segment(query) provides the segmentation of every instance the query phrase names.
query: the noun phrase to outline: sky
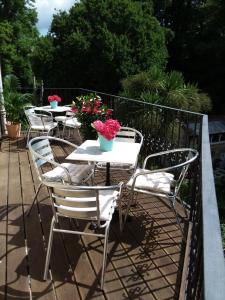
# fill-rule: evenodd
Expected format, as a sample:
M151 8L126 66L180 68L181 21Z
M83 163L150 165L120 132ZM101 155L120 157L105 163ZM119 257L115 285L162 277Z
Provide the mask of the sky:
M37 26L41 34L44 35L48 32L52 19L53 14L56 13L56 10L69 10L73 4L77 1L73 0L36 0L36 6L38 14L38 18L39 20L37 24Z

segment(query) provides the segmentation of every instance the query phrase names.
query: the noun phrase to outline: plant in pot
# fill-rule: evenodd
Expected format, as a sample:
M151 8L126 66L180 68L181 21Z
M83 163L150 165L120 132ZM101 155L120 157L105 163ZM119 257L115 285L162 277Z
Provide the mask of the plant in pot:
M75 116L81 124L81 128L80 128L83 139L96 139L97 136L96 131L91 125L94 121L99 120L104 121L112 117L112 109L110 109L105 105L103 104L102 100L99 96L94 93L91 93L86 95L82 95L76 98L72 103L71 109L73 113L74 111Z
M28 93L23 93L19 92L20 87L20 83L18 78L14 75L7 75L4 79L3 84L4 88L3 92L4 98L4 104L6 112L6 121L7 119L6 127L8 132L8 136L11 138L16 138L20 136L21 124L24 120L24 115L23 111L24 105L31 103L33 96L32 94Z

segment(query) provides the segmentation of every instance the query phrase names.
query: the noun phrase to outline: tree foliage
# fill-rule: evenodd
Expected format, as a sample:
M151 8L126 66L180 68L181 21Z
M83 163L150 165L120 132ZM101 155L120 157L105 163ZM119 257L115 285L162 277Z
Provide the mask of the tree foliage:
M36 74L45 79L45 83L49 85L79 86L112 92L117 92L120 85L120 80L124 77L147 69L153 65L157 65L161 68L165 68L167 60L167 53L164 29L160 25L156 18L151 15L151 6L140 5L140 1L122 0L82 0L72 7L68 13L64 12L60 12L54 16L49 35L49 48L40 46L42 42L41 40L34 56ZM39 55L43 58L41 62Z
M32 72L30 58L30 54L32 47L34 43L34 39L38 36L37 30L35 26L37 19L37 15L35 10L32 5L35 0L3 0L0 4L0 41L1 39L0 48L0 57L2 68L3 74L4 76L11 73L15 74L20 78L23 85L30 83L32 79Z
M212 99L214 107L214 111L220 113L225 112L225 108L223 103L225 94L225 68L224 70L225 59L225 1L221 0L196 0L192 1L182 0L172 0L168 1L165 0L161 1L155 1L155 13L160 21L163 25L170 28L174 33L174 38L168 46L170 57L168 68L180 70L188 81L197 82L201 88L209 94Z
M208 112L211 108L211 102L209 97L204 93L199 90L197 86L189 83L185 84L184 79L181 72L174 71L166 73L156 67L153 67L146 72L142 72L136 75L130 76L122 81L123 91L121 95L132 98L137 98L152 103L164 105L177 108L180 108L192 111L201 112Z

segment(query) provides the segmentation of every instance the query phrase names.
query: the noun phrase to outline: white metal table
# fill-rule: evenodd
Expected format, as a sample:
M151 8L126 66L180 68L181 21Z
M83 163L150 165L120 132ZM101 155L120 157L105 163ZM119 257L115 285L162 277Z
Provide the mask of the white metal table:
M106 163L106 185L110 185L110 163L125 164L131 164L131 165L135 164L140 150L140 143L135 143L115 141L113 147L111 151L104 152L100 150L99 141L97 140L87 140L82 144L73 152L69 156L65 158L71 160L89 161L98 162L102 162Z

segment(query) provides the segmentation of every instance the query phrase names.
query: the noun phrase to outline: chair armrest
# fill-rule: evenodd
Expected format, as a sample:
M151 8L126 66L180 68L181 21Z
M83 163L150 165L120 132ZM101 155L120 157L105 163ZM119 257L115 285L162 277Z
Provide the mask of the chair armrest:
M187 152L189 151L195 154L193 157L180 164L173 166L169 167L172 168L174 168L181 167L192 162L193 161L197 158L198 154L197 150L189 148L181 148L179 149L174 149L160 152L152 154L147 156L144 161L143 164L142 168L145 169L146 165L148 160L154 157L154 158L156 157L165 155L173 153L183 152Z
M36 152L35 155L37 157L47 162L56 167L58 167L62 168L65 172L68 179L68 182L71 184L72 183L69 171L68 172L67 168L58 163L53 160L48 159Z

